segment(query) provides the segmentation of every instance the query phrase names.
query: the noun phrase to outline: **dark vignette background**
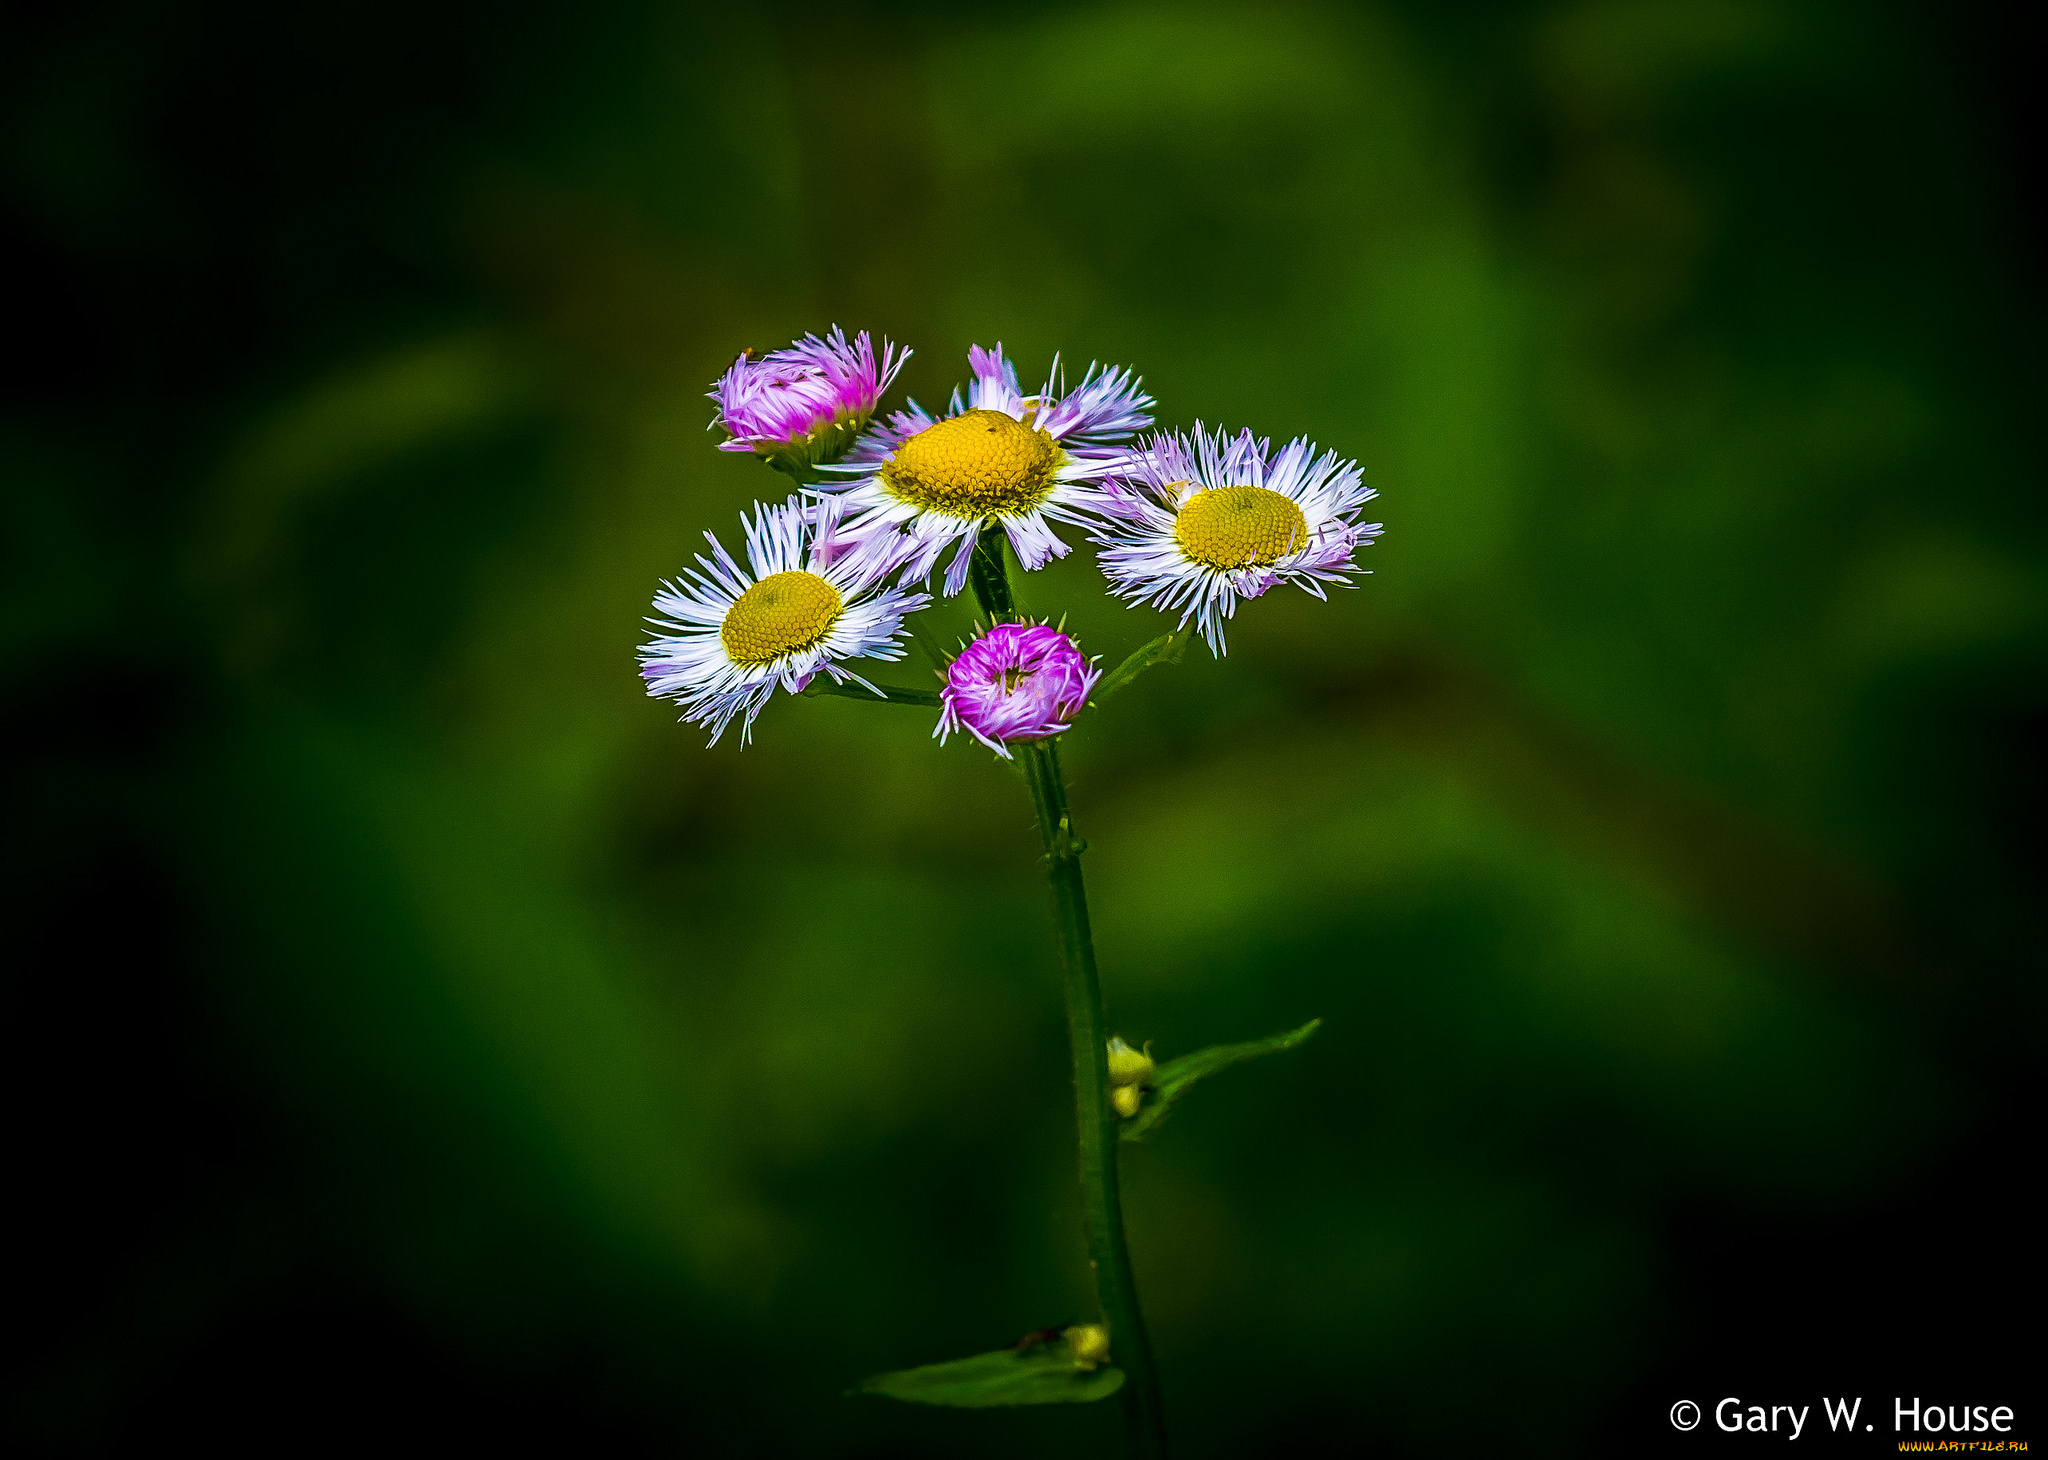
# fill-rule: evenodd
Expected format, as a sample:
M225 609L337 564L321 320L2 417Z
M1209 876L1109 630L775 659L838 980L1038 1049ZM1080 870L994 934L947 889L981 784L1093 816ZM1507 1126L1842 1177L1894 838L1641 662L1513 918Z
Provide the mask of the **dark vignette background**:
M859 1374L986 1347L1081 1312L1059 1012L1020 789L977 752L928 746L922 721L839 703L771 708L755 749L706 751L638 692L629 656L654 581L773 482L710 448L702 390L734 351L836 321L915 344L910 393L942 398L971 340L1138 365L1164 414L1313 436L1363 461L1390 529L1360 593L1254 605L1224 661L1159 672L1072 741L1114 1019L1168 1053L1326 1018L1311 1046L1204 1091L1131 1166L1134 1236L1185 1453L1638 1454L1668 1443L1671 1400L1901 1394L2032 1407L2037 1129L2044 623L2033 89L2041 36L1989 6L1657 0L1644 3L939 7L199 3L15 7L5 25L4 715L12 1241L4 1426L31 1453L334 1452L405 1441L607 1453L1020 1454L1108 1443L1107 1412L946 1415L838 1399ZM1093 603L1085 551L1030 586L1113 658L1158 623Z

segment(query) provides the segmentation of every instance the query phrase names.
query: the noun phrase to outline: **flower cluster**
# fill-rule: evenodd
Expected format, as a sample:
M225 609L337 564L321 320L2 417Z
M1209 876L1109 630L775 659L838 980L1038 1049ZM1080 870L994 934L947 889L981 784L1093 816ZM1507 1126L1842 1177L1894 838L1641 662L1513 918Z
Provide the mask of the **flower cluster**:
M1360 571L1355 556L1382 528L1358 519L1372 493L1355 465L1298 438L1274 454L1267 440L1205 429L1143 436L1154 402L1128 369L1089 367L1071 387L1056 360L1042 388L1027 395L1002 348L969 350L970 381L938 415L914 402L876 422L877 403L911 351L833 330L763 356L741 355L714 389L727 451L750 452L807 483L803 494L745 518L747 568L711 537L712 556L656 596L658 634L640 652L649 692L681 704L686 721L710 726L713 744L736 717L744 740L777 685L799 694L822 672L834 687L856 683L876 698L892 698L844 666L851 658L900 659L908 615L926 606L934 574L945 597L965 588L977 552L1000 562L1002 541L1027 573L1071 551L1056 526L1078 527L1094 541L1112 595L1178 614L1177 633L1193 623L1214 654L1224 653L1224 625L1240 603L1289 582L1316 594ZM937 737L964 730L1006 758L1011 744L1057 736L1077 718L1102 674L1060 628L994 620L944 666Z

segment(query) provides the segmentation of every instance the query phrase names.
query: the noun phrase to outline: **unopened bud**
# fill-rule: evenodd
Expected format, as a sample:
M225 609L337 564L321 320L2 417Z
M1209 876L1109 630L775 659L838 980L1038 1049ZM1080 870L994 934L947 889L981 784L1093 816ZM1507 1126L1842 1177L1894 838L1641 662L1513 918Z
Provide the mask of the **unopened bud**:
M1119 1037L1112 1037L1107 1044L1108 1077L1111 1085L1117 1087L1142 1087L1149 1084L1154 1070L1154 1062L1149 1053L1149 1043L1144 1051L1134 1050Z
M812 334L766 356L750 349L737 358L710 394L720 407L716 422L731 436L720 449L754 453L786 470L802 471L843 455L870 420L880 396L910 353L884 342L879 360L866 331L849 343L836 325L825 339Z
M1089 1323L1068 1328L1065 1333L1076 1367L1091 1369L1108 1360L1110 1354L1109 1337L1106 1327Z
M1141 1107L1142 1099L1142 1089L1134 1085L1119 1085L1111 1089L1109 1098L1113 1108L1120 1117L1128 1119L1136 1115Z

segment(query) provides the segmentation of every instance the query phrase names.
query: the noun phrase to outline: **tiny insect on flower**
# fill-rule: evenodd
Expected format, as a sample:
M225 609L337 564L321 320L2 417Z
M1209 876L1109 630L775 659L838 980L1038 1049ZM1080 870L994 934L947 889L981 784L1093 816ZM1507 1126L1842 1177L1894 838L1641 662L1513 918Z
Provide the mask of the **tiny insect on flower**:
M1011 1346L1012 1350L1021 1354L1039 1346L1048 1345L1062 1338L1065 1331L1058 1327L1046 1327L1023 1335Z

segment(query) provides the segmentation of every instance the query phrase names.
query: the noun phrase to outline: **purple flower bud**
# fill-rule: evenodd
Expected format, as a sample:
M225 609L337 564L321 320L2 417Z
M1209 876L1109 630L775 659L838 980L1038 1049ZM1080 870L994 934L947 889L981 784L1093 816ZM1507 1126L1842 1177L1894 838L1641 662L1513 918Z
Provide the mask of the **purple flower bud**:
M1061 733L1078 717L1102 672L1085 659L1072 639L1060 630L1044 625L999 624L977 638L953 661L941 696L942 714L935 734L943 742L951 732L964 729L1005 758L1009 758L1008 742L1044 739Z
M871 417L881 395L912 351L887 344L878 363L869 335L864 331L850 344L836 325L825 340L811 334L783 349L759 357L748 351L735 360L710 396L720 407L715 423L731 435L720 449L759 454L777 463L807 466L840 456Z

